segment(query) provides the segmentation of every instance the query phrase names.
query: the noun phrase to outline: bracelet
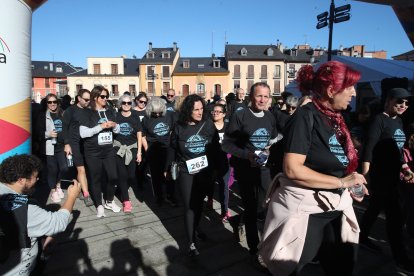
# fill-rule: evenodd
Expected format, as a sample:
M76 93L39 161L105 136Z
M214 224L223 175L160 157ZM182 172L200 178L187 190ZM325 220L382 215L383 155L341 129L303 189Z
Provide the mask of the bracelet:
M338 178L341 184L341 187L339 188L344 189L345 188L345 184L342 178Z

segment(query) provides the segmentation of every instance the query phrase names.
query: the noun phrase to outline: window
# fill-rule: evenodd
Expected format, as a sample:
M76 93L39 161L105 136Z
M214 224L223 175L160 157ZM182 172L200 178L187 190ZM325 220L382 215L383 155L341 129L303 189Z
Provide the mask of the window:
M129 87L129 91L131 94L135 94L136 92L136 85L134 84L130 84Z
M247 78L252 79L254 79L254 65L248 65L248 69Z
M220 60L214 60L213 63L213 67L216 68L220 68Z
M263 79L267 79L267 65L261 65L261 74L260 78Z
M221 86L220 84L215 84L214 87L214 94L217 95L221 96L222 95Z
M186 69L190 68L190 60L183 60L183 68L187 68Z
M199 83L198 85L197 83L197 93L204 93L205 91L205 85L203 83Z
M112 85L111 86L112 90L112 94L115 96L119 96L118 85L114 84Z
M240 78L240 65L234 65L234 73L233 78Z
M242 48L241 51L241 55L243 56L247 56L247 49L246 48Z
M165 78L170 78L170 67L168 66L163 66L162 71L163 69L162 77Z
M170 88L170 82L163 82L163 91L161 92L166 93L167 93L167 92Z
M147 91L149 95L154 95L154 93L155 87L154 82L148 82L148 86Z
M267 51L267 56L273 56L274 52L272 48L268 48Z
M57 65L56 68L56 73L62 73L63 72L62 67L61 65Z
M170 52L162 52L162 58L165 59L169 59L170 57Z
M93 69L94 75L98 75L101 74L101 69L100 64L93 64Z
M118 64L111 64L111 74L114 75L118 75Z
M150 59L154 59L155 57L155 53L152 51L148 52L147 53L147 58Z
M50 79L49 78L45 78L45 88L50 88Z
M254 83L254 80L248 80L247 83L247 91L251 91L250 90Z
M198 64L198 66L196 67L200 68L204 68L204 64Z
M275 78L280 78L281 76L281 66L279 65L275 65L274 79Z
M233 87L235 91L237 89L240 88L240 80L234 80L234 84Z
M185 84L183 85L182 86L182 96L184 96L184 97L188 95L189 93L189 85Z
M288 77L290 78L294 78L295 76L295 65L293 64L289 64L288 73Z
M274 80L274 90L273 88L274 93L279 94L280 94L280 80Z
M155 66L147 66L147 79L154 79L156 78L155 71Z

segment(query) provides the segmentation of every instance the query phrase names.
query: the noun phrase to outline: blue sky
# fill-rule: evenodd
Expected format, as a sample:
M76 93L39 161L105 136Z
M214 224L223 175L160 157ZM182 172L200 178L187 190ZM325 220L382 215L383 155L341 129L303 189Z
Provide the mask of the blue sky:
M308 43L313 47L328 47L328 28L316 30L316 15L328 10L331 0L258 0L254 1L240 0L153 0L149 1L137 0L50 0L33 13L32 38L32 60L50 60L70 62L74 65L86 67L86 57L116 57L124 55L130 58L135 55L140 59L148 49L148 42L152 42L154 47L172 47L172 42L177 42L183 57L197 57L210 56L212 52L219 56L224 54L225 36L228 44L276 44L278 38L285 46L292 47L296 44ZM333 40L333 48L346 47L363 44L368 51L379 50L388 50L387 58L414 49L391 7L346 0L335 0L336 6L352 4L352 20L334 25Z

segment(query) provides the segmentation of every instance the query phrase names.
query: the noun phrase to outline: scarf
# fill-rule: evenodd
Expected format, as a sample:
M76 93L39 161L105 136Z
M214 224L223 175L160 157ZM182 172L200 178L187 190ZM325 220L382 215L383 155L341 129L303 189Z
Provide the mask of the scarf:
M314 98L313 102L316 108L323 114L327 117L329 122L331 126L334 130L336 137L338 141L341 145L344 150L347 157L349 161L348 165L346 169L346 174L352 173L356 171L358 164L358 159L357 152L354 147L349 130L348 129L341 113L333 110L324 105L318 100Z

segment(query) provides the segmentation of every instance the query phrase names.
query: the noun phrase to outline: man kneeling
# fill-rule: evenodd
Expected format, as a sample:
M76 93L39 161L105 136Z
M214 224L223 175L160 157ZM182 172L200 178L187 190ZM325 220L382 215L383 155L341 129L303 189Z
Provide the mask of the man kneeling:
M38 174L41 169L41 162L37 157L29 155L15 155L4 160L0 165L0 245L1 249L0 258L0 275L29 275L35 266L39 245L39 238L45 236L51 236L64 231L69 223L71 213L76 199L80 191L80 185L75 179L73 184L68 187L67 200L57 212L50 212L28 202L28 195L30 195L38 178Z

